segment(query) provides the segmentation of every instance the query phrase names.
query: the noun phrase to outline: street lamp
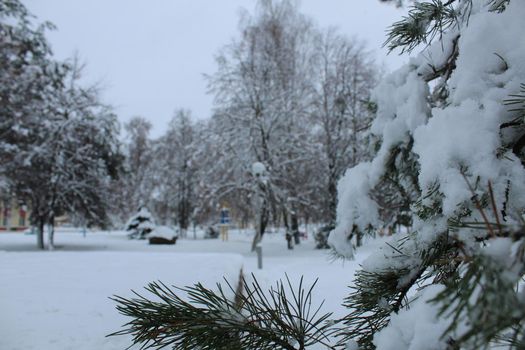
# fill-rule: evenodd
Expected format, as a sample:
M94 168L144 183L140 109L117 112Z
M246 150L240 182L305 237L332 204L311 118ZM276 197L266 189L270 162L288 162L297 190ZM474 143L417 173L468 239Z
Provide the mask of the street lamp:
M264 164L259 162L252 163L252 170L251 172L255 179L254 192L258 194L254 201L254 212L256 216L256 225L255 223L256 233L254 239L252 243L252 253L254 250L257 254L258 264L258 268L262 270L262 248L261 244L262 236L262 224L261 220L262 214L262 203L264 194L261 193L261 189L264 189L267 184L267 173L266 168Z

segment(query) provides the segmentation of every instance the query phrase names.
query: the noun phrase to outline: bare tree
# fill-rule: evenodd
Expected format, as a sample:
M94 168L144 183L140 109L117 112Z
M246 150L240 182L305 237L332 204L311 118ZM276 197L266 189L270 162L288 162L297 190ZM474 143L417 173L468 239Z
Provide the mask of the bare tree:
M191 224L192 218L196 204L195 199L195 187L197 182L196 171L197 171L195 158L197 154L195 147L197 147L194 123L190 111L180 109L176 112L170 123L166 134L159 139L155 148L155 164L156 172L160 174L160 178L158 182L156 192L159 197L159 201L164 204L164 220L169 220L168 216L173 215L180 229L185 232Z
M370 93L377 80L378 69L363 44L340 35L332 29L321 32L316 43L316 61L317 73L312 113L312 121L317 127L316 137L323 147L320 155L321 165L319 170L321 177L322 193L327 193L323 201L324 208L328 209L327 215L331 223L335 223L337 199L337 182L347 168L355 165L367 157L367 152L365 133L369 126L373 116L373 110L370 100Z
M128 218L136 212L141 205L149 206L153 190L153 181L154 177L151 168L151 164L153 156L152 141L149 135L152 126L150 122L144 118L139 116L135 116L128 122L124 126L126 134L124 145L124 152L126 156L124 164L124 172L118 181L113 184L113 194L115 206L113 210L121 223L126 222Z
M241 38L224 48L217 57L218 71L209 77L210 87L215 96L216 112L214 117L227 146L232 150L231 155L237 159L233 165L242 168L244 173L248 173L252 163L257 162L264 164L268 172L269 181L264 192L266 197L260 211L263 224L259 225L263 229L262 235L269 219L286 218L301 201L302 191L293 180L293 174L301 171L299 165L309 159L305 154L309 148L308 127L305 122L311 92L311 43L313 28L311 22L299 13L295 4L289 1L276 2L265 0L258 2L256 14L252 17L245 14L241 21ZM251 186L241 185L240 189L244 191Z

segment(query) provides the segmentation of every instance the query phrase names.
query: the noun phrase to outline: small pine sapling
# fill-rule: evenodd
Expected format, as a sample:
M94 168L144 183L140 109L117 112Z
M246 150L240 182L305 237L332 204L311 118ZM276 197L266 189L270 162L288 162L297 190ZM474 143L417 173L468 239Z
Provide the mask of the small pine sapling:
M140 207L137 213L129 219L125 229L129 232L128 237L132 239L146 239L149 233L153 231L155 227L151 213L144 207Z

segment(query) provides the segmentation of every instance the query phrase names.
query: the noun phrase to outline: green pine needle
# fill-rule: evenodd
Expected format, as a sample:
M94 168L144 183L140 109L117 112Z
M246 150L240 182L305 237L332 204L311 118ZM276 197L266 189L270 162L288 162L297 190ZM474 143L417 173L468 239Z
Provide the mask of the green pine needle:
M441 39L443 34L448 28L457 23L458 14L451 5L454 1L448 1L445 3L440 0L433 0L430 2L415 3L409 11L408 16L395 23L390 27L387 38L384 44L391 51L397 48L401 48L401 53L410 52L422 43L429 44L437 35Z
M285 284L281 281L268 291L264 291L252 274L253 283L249 283L243 278L240 283L242 284L242 294L238 294L232 286L226 281L229 291L236 295L234 300L229 299L219 283L216 291L206 288L200 283L190 287L172 289L161 282L152 282L146 288L153 298L147 298L134 292L136 297L130 299L116 296L111 299L117 303L117 310L122 314L132 319L120 330L108 336L132 334L133 338L132 345L139 344L141 349L157 349L168 347L175 349L275 349L298 350L314 344L322 344L331 349L330 337L333 333L333 321L328 321L332 313L320 314L322 303L317 307L312 307L312 293L317 281L306 289L301 278L298 288L294 288L287 275Z

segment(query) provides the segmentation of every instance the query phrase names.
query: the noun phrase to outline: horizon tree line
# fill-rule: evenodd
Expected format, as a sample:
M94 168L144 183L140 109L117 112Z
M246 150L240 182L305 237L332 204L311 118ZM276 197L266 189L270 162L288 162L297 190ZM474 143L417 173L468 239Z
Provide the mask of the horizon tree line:
M337 182L347 168L369 157L367 132L374 115L374 107L370 100L370 93L380 73L364 43L349 39L335 30L319 28L311 19L301 14L295 2L260 0L253 15L245 11L241 14L239 35L216 54L217 71L206 76L210 92L214 97L214 110L210 119L196 122L191 117L191 111L177 109L165 134L156 139L137 135L148 135L152 125L143 117L135 117L125 126L128 136L126 143L129 180L148 172L141 183L131 183L119 189L139 195L132 202L132 207L119 213L122 221L141 203L147 205L161 224L176 224L184 231L196 224L211 223L217 218L220 207L227 204L243 226L256 219L262 234L268 225L283 225L298 238L298 221L334 224L336 216ZM265 165L267 179L262 187L250 170L255 162ZM131 164L140 155L140 147L147 147L145 161ZM261 197L259 212L254 213L255 197Z
M369 95L380 73L364 43L349 39L335 30L320 28L300 12L295 2L259 0L252 15L246 10L240 15L238 36L216 54L216 71L206 76L210 93L214 96L213 114L208 120L195 121L189 110L177 109L164 134L156 139L150 136L151 122L139 115L123 125L125 139L119 140L120 126L111 106L101 102L99 86L85 86L79 83L83 66L76 57L62 63L54 58L46 38L46 31L53 28L52 24L34 25L32 16L19 0L0 0L0 54L8 65L1 72L1 129L0 160L1 194L5 197L14 196L31 207L31 224L37 228L38 246L44 248L44 226L50 226L49 246L53 247L53 227L57 216L67 214L77 223L88 226L119 227L142 206L147 206L159 224L177 225L183 233L193 226L214 223L222 206L228 206L242 227L257 220L261 237L270 225L283 225L299 244L299 222L335 224L338 181L347 167L369 157L367 131L375 113ZM262 183L252 172L254 162L265 166L265 179Z

